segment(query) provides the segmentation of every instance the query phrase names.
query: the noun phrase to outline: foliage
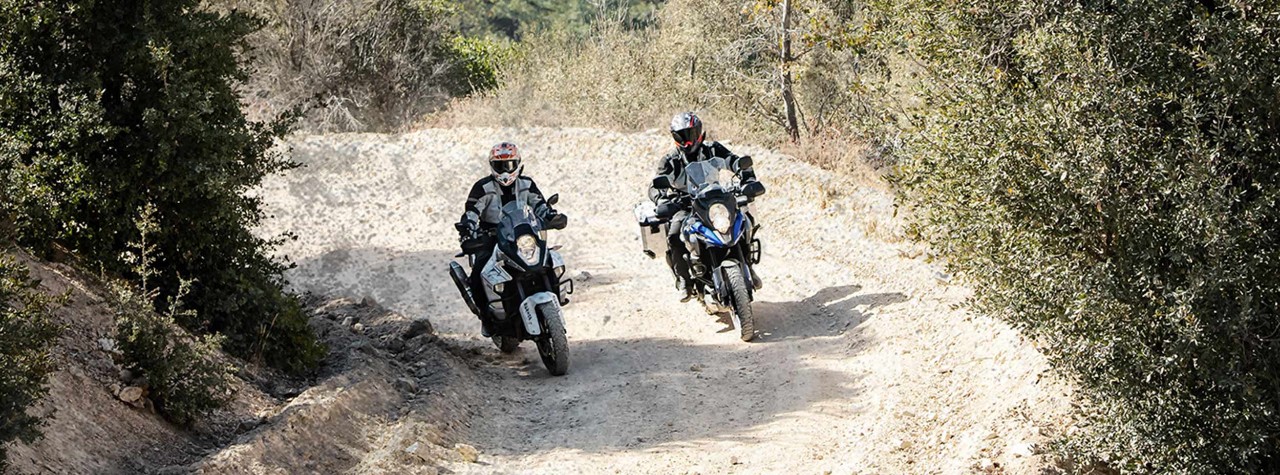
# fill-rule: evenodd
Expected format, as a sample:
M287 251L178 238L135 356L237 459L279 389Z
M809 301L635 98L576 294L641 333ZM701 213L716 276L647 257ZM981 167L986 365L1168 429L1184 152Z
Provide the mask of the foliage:
M223 7L244 7L267 19L267 26L250 37L255 50L251 61L255 71L243 91L254 115L270 116L298 109L304 111L300 126L308 131L394 131L441 107L448 99L494 86L494 65L503 53L503 43L488 38L460 36L454 21L459 9L451 2L430 0L306 0L283 2L252 0L222 0L214 3Z
M39 436L40 419L27 413L28 407L47 394L46 381L55 368L50 352L60 332L50 313L51 307L60 304L59 299L48 296L34 289L35 283L30 280L27 269L9 256L0 256L0 369L0 433L0 473L7 467L5 445L16 440L32 444Z
M480 91L493 89L499 85L498 69L506 62L514 58L515 50L509 45L505 45L489 39L469 38L460 36L452 38L451 49L456 56L460 58L471 89Z
M116 338L128 369L145 377L151 397L165 416L178 424L188 424L211 410L224 406L231 399L230 367L219 362L220 350L224 338L217 334L194 338L175 323L180 320L194 320L197 316L195 311L183 309L182 299L190 292L192 281L182 280L175 295L169 298L166 313L156 313L153 303L160 298L158 290L147 287L152 277L156 277L155 265L162 257L147 239L160 228L154 220L155 207L147 204L135 224L140 233L139 239L126 254L125 260L133 266L133 272L141 278L138 288L122 281L111 283L111 291L116 317Z
M195 313L182 310L181 296L188 288L185 281L177 296L170 301L166 313L158 313L153 310L151 302L157 295L156 291L136 290L128 284L117 283L112 286L113 306L116 310L117 340L125 361L126 368L145 377L150 396L160 411L170 420L180 424L189 424L210 411L223 406L230 400L231 391L229 366L218 361L220 347L224 339L216 334L193 338L174 323L180 318L191 318Z
M1272 473L1280 471L1280 314L1280 101L1280 32L1274 28L1280 5L1254 2L1070 2L909 0L873 2L878 40L908 50L927 69L914 119L900 156L903 161L897 178L905 197L918 210L916 229L974 283L978 308L1004 318L1044 344L1053 363L1075 377L1088 403L1082 413L1088 429L1064 442L1065 453L1087 463L1101 462L1125 471L1157 473Z
M602 15L583 33L561 30L535 32L524 36L520 54L498 71L500 87L484 98L455 105L455 113L446 118L451 123L477 121L489 126L495 121L510 125L566 125L641 130L664 127L673 113L692 109L704 115L715 137L767 145L788 142L782 125L779 58L780 19L775 2L763 0L745 5L739 2L675 0L663 4L652 25L638 28L617 16ZM880 110L886 92L877 88L888 69L864 58L864 50L853 32L862 22L860 11L839 1L806 0L797 2L793 33L797 41L796 60L791 64L806 143L814 149L790 149L801 157L845 172L861 169L862 142L876 140L884 117Z
M657 9L662 2L655 0L491 0L480 2L458 2L461 32L476 37L495 37L516 40L523 40L539 32L555 31L575 35L586 35L598 20L606 19L622 23L630 29L637 29L649 26L654 22Z
M287 131L288 121L261 123L246 121L236 88L247 77L237 58L247 50L245 38L260 22L239 13L217 13L204 9L198 0L101 2L89 0L66 1L6 0L0 3L0 175L1 215L13 216L17 239L38 251L59 244L112 271L135 278L119 256L139 235L129 218L146 203L154 203L157 226L153 244L168 258L156 268L157 303L175 296L182 278L195 280L186 299L201 318L181 318L179 323L197 333L224 333L231 351L297 372L316 365L323 351L307 327L297 299L283 289L280 274L286 266L268 256L273 243L250 232L262 217L259 199L247 194L266 176L295 166L272 150L274 140Z

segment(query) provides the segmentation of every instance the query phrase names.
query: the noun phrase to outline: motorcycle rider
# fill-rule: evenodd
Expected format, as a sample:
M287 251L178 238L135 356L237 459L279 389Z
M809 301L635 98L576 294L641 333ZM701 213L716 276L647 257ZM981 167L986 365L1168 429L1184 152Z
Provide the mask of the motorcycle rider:
M492 256L498 239L496 231L502 215L501 208L515 200L522 200L547 229L563 229L567 223L567 216L556 211L548 203L532 178L522 175L522 160L516 145L510 142L502 142L492 148L487 159L492 173L476 182L469 193L461 219L455 226L459 233L464 249L477 249L473 255L472 268L469 276L471 292L479 304L486 294L481 272ZM493 318L483 310L489 306L478 305L481 309L482 334L487 338L495 332Z
M686 292L681 302L686 302L694 297L696 291L690 270L687 247L681 235L681 231L690 215L692 208L689 193L683 182L685 168L689 163L714 158L723 158L731 169L738 170L742 185L757 187L763 192L763 188L751 167L738 168L738 157L717 141L706 142L701 119L692 112L684 112L675 115L671 120L669 127L677 148L659 160L656 176L665 176L673 187L669 189L661 190L651 187L648 194L657 206L666 203L678 203L681 209L670 218L670 226L668 232L668 249L666 255L667 262L677 277L677 286Z

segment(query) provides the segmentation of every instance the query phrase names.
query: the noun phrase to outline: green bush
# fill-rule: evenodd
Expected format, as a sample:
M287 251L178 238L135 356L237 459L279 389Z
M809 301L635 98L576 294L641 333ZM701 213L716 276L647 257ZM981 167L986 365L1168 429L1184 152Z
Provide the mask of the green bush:
M116 336L127 369L144 377L150 397L165 416L178 424L188 424L212 410L223 406L231 400L230 367L219 362L221 346L224 340L220 335L192 336L176 325L179 320L192 321L199 316L196 312L183 308L183 298L190 293L191 281L181 279L176 294L168 299L166 313L155 312L154 303L161 298L159 291L148 286L158 275L154 267L163 256L149 240L160 228L155 220L155 206L146 205L135 223L140 238L123 256L141 282L137 287L126 282L112 282L110 288L115 312Z
M260 22L239 13L220 14L206 10L198 0L101 2L89 0L64 1L14 0L0 3L0 190L0 215L12 216L18 240L39 251L59 243L111 271L133 277L119 256L138 235L131 219L145 202L155 204L157 228L154 245L167 257L156 269L157 304L173 297L183 278L195 281L187 300L200 317L178 322L195 333L225 333L230 351L285 369L299 371L316 365L323 351L308 329L296 298L284 290L280 275L286 266L268 255L273 243L250 232L263 217L259 199L247 194L266 176L295 166L272 149L275 140L287 131L288 121L258 123L245 120L237 88L247 76L237 57L248 53L245 38Z
M182 310L181 294L188 288L184 282L178 296L170 302L166 313L158 313L153 310L154 291L137 290L127 283L112 284L113 307L116 312L117 341L124 358L126 368L145 378L147 389L158 410L174 423L189 424L214 409L225 406L231 395L231 376L229 366L218 361L222 337L215 335L192 337L176 325L176 318L194 316L193 312Z
M1045 344L1051 361L1079 381L1086 431L1064 441L1065 453L1084 463L1100 462L1125 471L1159 473L1280 473L1280 159L1280 30L1274 28L1280 4L1250 2L1070 2L910 0L872 3L880 39L921 59L928 73L914 123L902 150L898 180L906 200L917 208L916 229L974 283L978 309L1003 317Z
M26 268L9 256L0 256L0 369L0 433L0 474L7 467L5 445L16 440L32 444L39 436L40 419L27 413L28 408L47 393L46 382L55 368L50 352L60 331L50 315L50 307L59 301L35 290Z

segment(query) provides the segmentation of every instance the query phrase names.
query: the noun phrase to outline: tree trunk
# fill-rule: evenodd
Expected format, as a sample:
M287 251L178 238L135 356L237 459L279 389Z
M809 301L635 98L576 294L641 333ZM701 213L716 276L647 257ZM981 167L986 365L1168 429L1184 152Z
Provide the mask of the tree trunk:
M784 0L783 5L781 55L782 99L783 97L786 119L786 130L793 143L799 143L800 133L797 120L797 108L793 91L790 65L793 60L792 53L792 36L790 30L792 8L791 4L792 0Z

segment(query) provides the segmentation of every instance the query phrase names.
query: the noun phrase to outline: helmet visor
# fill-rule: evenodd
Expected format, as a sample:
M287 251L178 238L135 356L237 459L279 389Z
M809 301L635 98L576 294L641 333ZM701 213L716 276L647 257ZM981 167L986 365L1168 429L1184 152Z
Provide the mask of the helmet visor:
M702 133L700 127L692 127L689 128L673 131L672 134L678 146L684 149L689 149L700 142Z
M515 172L519 165L519 161L512 159L507 160L491 160L490 162L493 172L503 174Z

